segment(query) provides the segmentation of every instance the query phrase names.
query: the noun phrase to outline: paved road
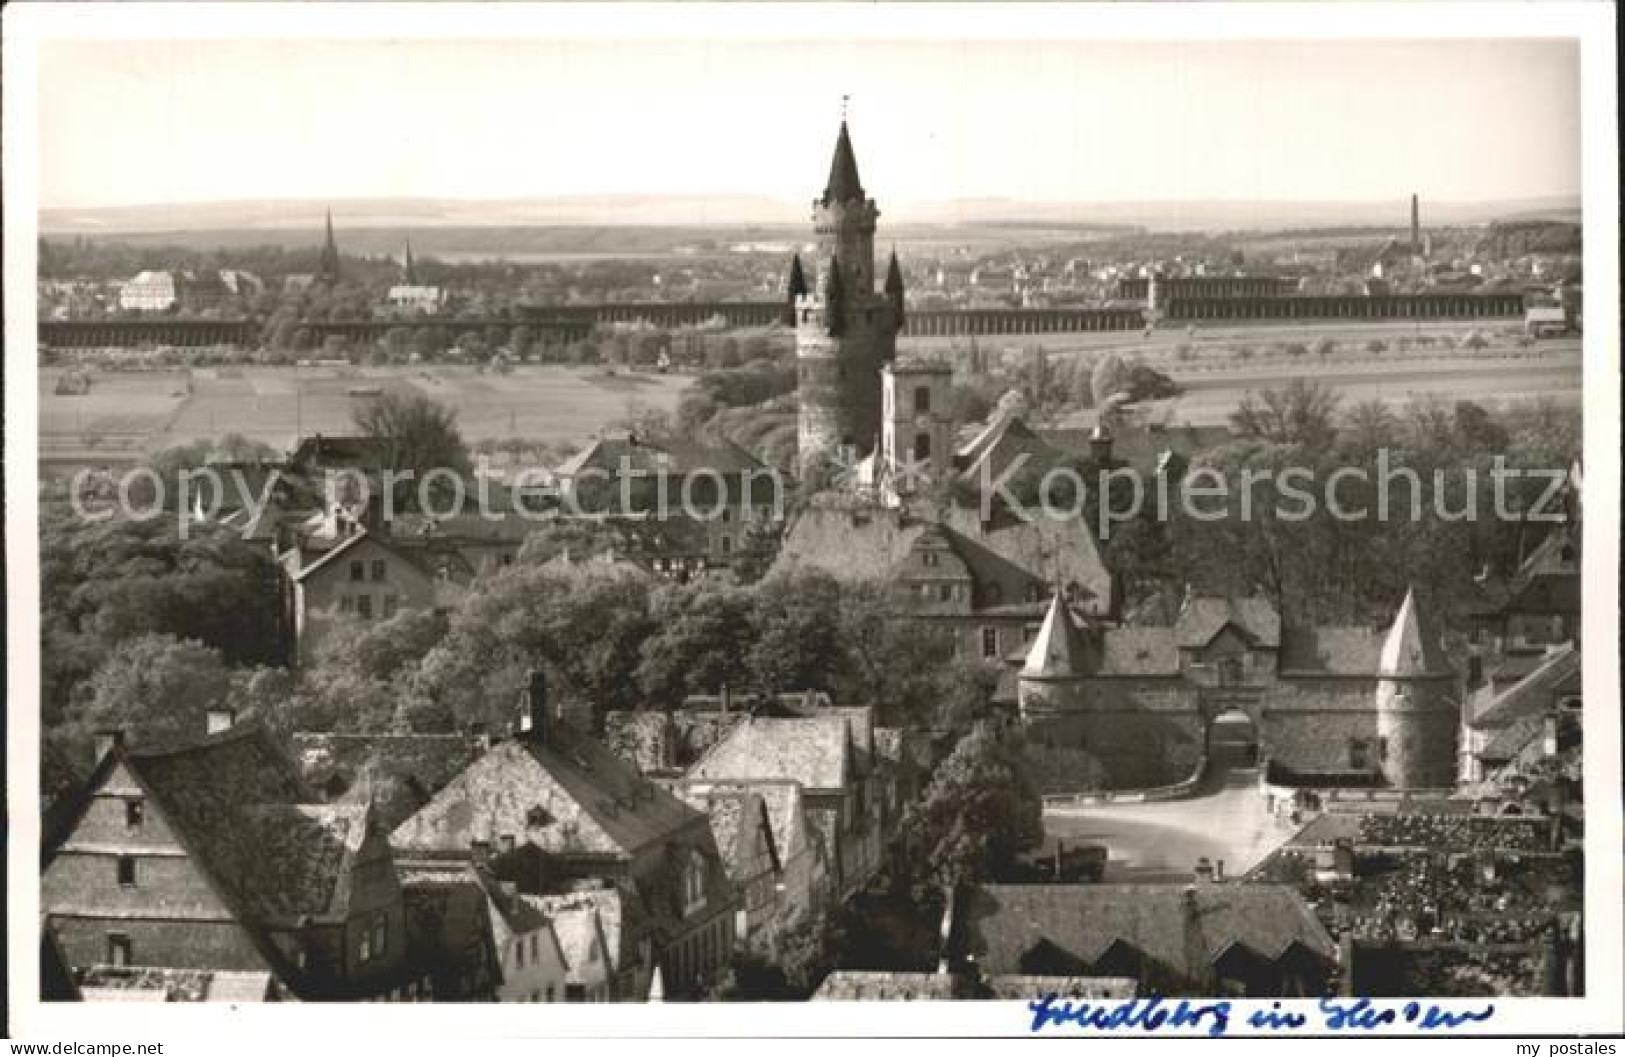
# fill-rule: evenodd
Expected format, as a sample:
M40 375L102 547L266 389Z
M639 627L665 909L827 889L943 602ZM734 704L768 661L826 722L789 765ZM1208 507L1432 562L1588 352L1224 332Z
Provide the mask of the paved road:
M1212 776L1200 794L1187 800L1055 809L1045 812L1045 829L1049 841L1060 840L1070 845L1086 842L1104 843L1110 851L1105 881L1126 882L1173 882L1189 880L1198 857L1224 861L1226 876L1240 875L1290 836L1290 830L1277 825L1267 814L1258 787L1257 770L1235 770Z

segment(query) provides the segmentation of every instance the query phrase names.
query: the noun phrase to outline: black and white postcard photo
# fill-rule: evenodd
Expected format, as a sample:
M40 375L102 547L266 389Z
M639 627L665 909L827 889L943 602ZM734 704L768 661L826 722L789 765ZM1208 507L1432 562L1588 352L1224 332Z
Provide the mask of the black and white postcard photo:
M11 1053L138 1055L489 1047L498 1055L607 1036L817 1045L1000 1037L1188 1049L1218 1038L1300 1046L1347 1038L1525 1057L1617 1057L1625 1028L1619 663L1620 319L1615 10L1581 3L15 4L4 12L7 1025Z

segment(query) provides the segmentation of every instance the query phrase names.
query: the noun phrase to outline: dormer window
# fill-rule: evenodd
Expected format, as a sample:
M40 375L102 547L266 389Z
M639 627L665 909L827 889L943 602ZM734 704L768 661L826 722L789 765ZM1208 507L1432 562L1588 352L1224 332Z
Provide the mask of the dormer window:
M706 864L704 856L697 852L690 852L684 867L683 878L684 912L685 916L703 909L706 902Z
M132 829L139 828L144 820L144 800L140 798L130 798L125 801L125 817L127 827Z

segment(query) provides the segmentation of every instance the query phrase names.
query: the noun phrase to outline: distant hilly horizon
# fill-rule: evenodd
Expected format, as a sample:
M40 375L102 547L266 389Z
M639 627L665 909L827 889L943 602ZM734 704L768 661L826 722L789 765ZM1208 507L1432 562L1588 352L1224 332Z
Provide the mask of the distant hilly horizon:
M799 229L807 226L809 205L758 195L725 193L667 194L612 193L483 200L430 197L390 199L336 199L329 201L258 199L215 202L43 208L38 213L42 235L141 234L225 229L280 231L319 228L329 207L339 228L618 226ZM1159 231L1261 231L1340 227L1409 227L1409 197L1379 202L1206 200L1202 201L1046 202L983 197L882 206L882 223L945 226L976 224L1035 224L1083 228L1131 227ZM1581 206L1579 196L1552 196L1477 202L1431 202L1424 195L1421 205L1423 227L1483 225L1495 221L1547 220L1580 222Z

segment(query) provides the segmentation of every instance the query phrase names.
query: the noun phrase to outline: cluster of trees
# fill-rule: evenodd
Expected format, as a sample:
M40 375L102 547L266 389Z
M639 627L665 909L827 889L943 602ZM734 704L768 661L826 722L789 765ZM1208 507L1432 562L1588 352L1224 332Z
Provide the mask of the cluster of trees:
M41 612L41 722L48 741L46 790L60 790L88 765L92 733L102 726L148 727L150 736L160 739L179 732L203 730L203 709L223 699L231 679L263 665L279 663L286 648L279 575L268 552L245 543L232 530L193 525L183 539L173 519L81 521L59 491L42 496L40 540Z
M1264 592L1290 621L1347 625L1387 621L1408 586L1416 585L1437 615L1457 626L1477 597L1474 579L1485 572L1508 576L1552 526L1529 516L1558 514L1559 504L1536 508L1549 486L1546 476L1507 478L1503 509L1498 511L1494 473L1498 457L1508 469L1566 472L1581 452L1579 411L1539 399L1492 410L1470 401L1422 401L1400 413L1378 400L1346 405L1326 388L1297 381L1245 399L1231 420L1238 438L1195 459L1187 478L1208 470L1226 483L1228 495L1173 503L1165 522L1151 509L1115 532L1106 552L1137 602L1168 602L1190 584L1206 592Z
M845 585L818 573L772 578L747 587L704 580L677 585L604 566L582 564L567 568L527 561L487 581L444 621L413 613L335 633L296 689L288 722L313 729L434 731L481 723L497 728L510 722L528 670L545 668L562 705L580 724L597 729L606 711L672 708L690 694L716 692L726 686L739 696L822 689L839 701L876 704L882 724L937 727L963 726L986 711L996 673L954 657L951 639L890 620L883 589Z

